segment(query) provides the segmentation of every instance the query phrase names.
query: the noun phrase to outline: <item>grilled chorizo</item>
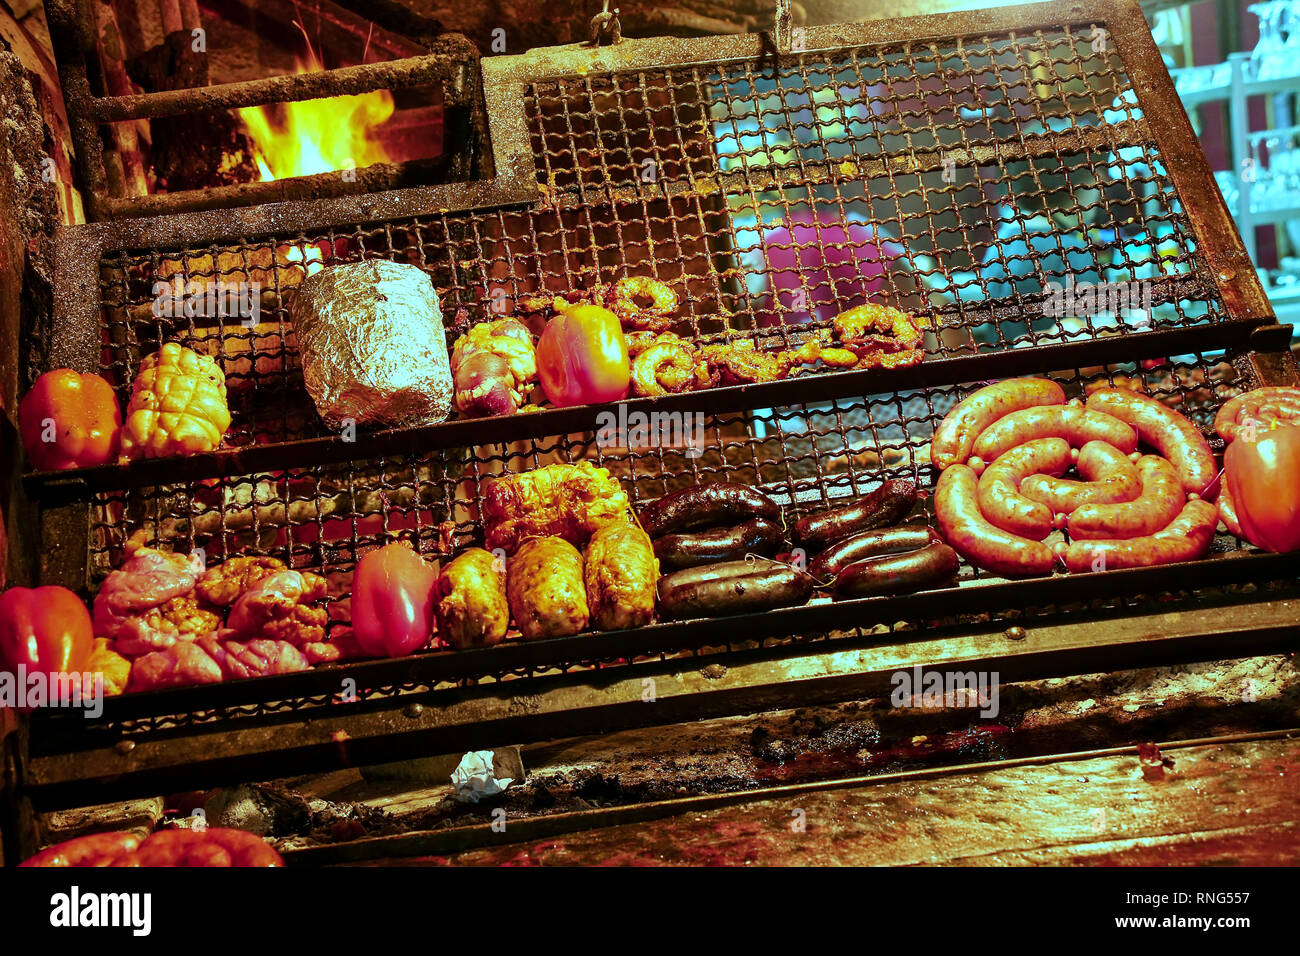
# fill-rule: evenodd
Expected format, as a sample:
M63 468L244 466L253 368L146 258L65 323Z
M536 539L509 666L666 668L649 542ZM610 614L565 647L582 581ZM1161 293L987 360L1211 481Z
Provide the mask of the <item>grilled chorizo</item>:
M991 461L1015 446L1034 439L1054 437L1065 439L1074 448L1080 448L1091 440L1104 442L1127 454L1137 449L1138 435L1131 426L1109 414L1071 404L1039 406L1013 412L996 421L980 433L972 449L973 454L985 461Z
M1174 465L1185 492L1212 499L1211 487L1217 476L1216 462L1208 443L1195 424L1179 413L1153 398L1122 388L1102 388L1087 397L1087 408L1111 414L1133 426L1142 440L1155 448Z
M837 542L815 557L809 564L807 570L817 581L827 581L833 579L848 565L880 556L917 551L941 539L933 529L924 525L916 525L866 531Z
M1128 455L1121 450L1102 441L1089 441L1081 450L1075 467L1086 480L1080 481L1044 475L1030 475L1021 482L1019 492L1027 498L1044 504L1055 514L1068 516L1084 504L1109 504L1134 500L1141 493L1141 483L1139 473Z
M204 866L227 867L283 867L283 860L277 851L256 834L238 829L213 827L201 830L189 829L173 829L156 831L143 842L130 862L120 861L116 864L146 867L171 866L199 867Z
M907 553L882 556L853 563L842 569L836 577L834 591L837 597L862 597L910 593L932 587L956 577L959 566L958 554L949 546L941 542L933 542L922 549Z
M566 636L578 633L586 627L589 619L589 611L586 599L582 556L575 547L563 538L550 536L527 539L507 563L507 600L516 625L525 638Z
M1066 566L1071 572L1096 571L1148 566L1193 560L1204 555L1208 550L1218 524L1218 512L1213 504L1200 499L1192 499L1187 501L1172 522L1152 535L1116 540L1088 540L1074 541L1061 549Z
M639 512L639 522L652 539L663 535L748 520L759 516L774 521L780 520L780 506L760 490L747 485L729 482L716 482L680 490L656 499Z
M747 613L805 604L813 593L814 581L806 572L781 562L760 558L748 561L727 562L682 570L660 577L658 584L659 611L667 618L679 619Z
M977 497L978 480L973 470L965 465L957 464L941 473L935 493L934 508L943 538L963 557L974 565L1008 577L1043 575L1051 572L1054 560L1051 548L1042 542L1009 533L989 523L980 512Z
M1149 535L1164 527L1178 515L1186 498L1177 472L1172 464L1159 456L1147 455L1138 460L1137 466L1142 492L1132 501L1109 504L1087 504L1079 507L1069 516L1068 529L1071 537L1077 539L1100 539L1132 538Z
M1053 529L1053 513L1047 506L1022 495L1018 489L1023 478L1037 474L1062 475L1072 462L1070 445L1063 438L1043 438L1027 442L1004 453L986 469L979 479L977 489L977 501L983 517L992 524L1013 534L1036 540L1045 539Z
M585 555L584 581L591 622L598 630L610 630L647 625L653 616L659 567L650 539L638 525L619 522L605 526L592 536Z
M701 565L742 559L750 553L771 557L780 549L783 531L781 525L766 518L755 518L735 526L661 536L653 542L654 552L663 571L668 572Z
M804 516L795 522L793 532L794 540L810 552L819 551L840 540L861 532L895 524L911 511L919 497L914 482L906 479L892 479L884 482L870 493L855 502Z
M1258 419L1266 425L1268 417L1289 421L1300 419L1300 387L1269 386L1255 389L1232 398L1221 406L1214 420L1214 429L1224 440L1230 442L1236 440L1245 422L1251 419Z
M439 637L457 649L495 645L504 639L508 628L509 614L504 577L500 566L493 554L481 548L470 548L444 566L437 582L435 610Z
M1016 378L988 385L977 390L953 408L941 422L932 439L930 453L931 462L940 470L967 461L976 441L984 429L1007 414L1030 407L1065 404L1065 392L1057 382L1040 378Z
M84 867L107 866L119 860L131 860L142 842L141 837L133 833L121 832L105 832L80 836L48 847L21 863L19 867Z

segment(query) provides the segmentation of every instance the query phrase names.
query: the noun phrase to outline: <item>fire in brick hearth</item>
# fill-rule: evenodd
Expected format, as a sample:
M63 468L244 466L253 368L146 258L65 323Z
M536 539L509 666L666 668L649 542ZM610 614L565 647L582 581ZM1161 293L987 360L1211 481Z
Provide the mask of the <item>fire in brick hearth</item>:
M237 111L253 144L253 157L262 181L337 171L347 173L358 168L389 161L389 154L375 132L394 115L394 99L389 91L383 89L364 94L291 102L268 107L248 107ZM297 74L323 72L324 68L312 52L307 63L297 62Z

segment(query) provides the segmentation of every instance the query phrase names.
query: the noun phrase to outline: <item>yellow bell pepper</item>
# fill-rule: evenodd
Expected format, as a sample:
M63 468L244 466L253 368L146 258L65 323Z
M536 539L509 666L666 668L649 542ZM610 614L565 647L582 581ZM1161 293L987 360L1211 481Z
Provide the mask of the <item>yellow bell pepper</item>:
M200 453L217 448L231 420L227 404L224 375L214 360L175 343L167 343L157 352L146 357L134 382L122 436L122 453L129 459Z
M128 684L131 664L128 659L114 651L109 640L105 638L94 638L93 648L84 670L92 674L98 673L102 676L104 696L116 696L122 694Z

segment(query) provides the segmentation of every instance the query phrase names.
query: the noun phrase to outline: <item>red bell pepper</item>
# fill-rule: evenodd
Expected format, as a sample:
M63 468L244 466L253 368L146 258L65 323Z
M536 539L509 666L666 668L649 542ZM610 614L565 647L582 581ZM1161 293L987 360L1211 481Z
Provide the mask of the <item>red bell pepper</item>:
M351 603L352 624L357 642L366 653L377 656L399 657L412 653L429 643L434 625L434 588L438 575L438 568L427 563L404 542L395 542L365 554L359 562L354 573Z
M19 404L19 421L22 440L30 461L40 470L54 470L101 465L115 461L118 456L123 419L116 395L107 381L95 374L81 374L69 369L58 369L43 374Z
M1281 553L1300 550L1300 425L1278 425L1253 435L1253 440L1243 435L1229 445L1225 453L1225 480L1243 530L1250 541L1265 550Z
M557 299L555 304L560 314L549 321L538 342L536 356L539 382L549 401L554 405L562 407L610 402L625 397L630 381L630 362L625 338L616 314L604 308L587 304L572 305Z
M80 673L85 670L94 646L92 621L87 608L73 592L58 586L31 588L14 587L0 594L0 669L16 675L19 665L29 674Z

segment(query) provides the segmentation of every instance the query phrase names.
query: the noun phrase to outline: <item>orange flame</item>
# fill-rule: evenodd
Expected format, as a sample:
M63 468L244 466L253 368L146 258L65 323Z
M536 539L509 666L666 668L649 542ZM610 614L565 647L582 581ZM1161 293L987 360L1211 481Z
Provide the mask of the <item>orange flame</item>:
M393 96L386 89L368 93L283 103L281 119L274 116L271 109L264 107L241 108L238 112L253 143L253 154L262 181L359 168L389 160L389 156L374 136L375 129L390 118L394 111ZM296 73L319 72L324 69L313 54L307 66L296 60Z

